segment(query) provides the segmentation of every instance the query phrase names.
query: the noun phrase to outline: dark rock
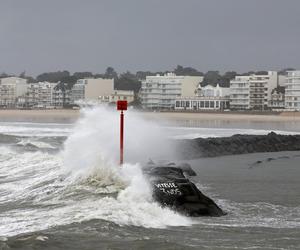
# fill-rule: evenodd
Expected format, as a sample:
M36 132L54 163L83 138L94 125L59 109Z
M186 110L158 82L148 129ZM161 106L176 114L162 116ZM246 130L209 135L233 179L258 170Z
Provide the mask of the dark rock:
M191 168L190 164L184 163L181 164L177 166L179 168L185 173L190 176L195 176L197 175L195 171Z
M206 196L197 188L195 184L185 177L182 169L177 167L160 166L156 166L152 168L146 168L144 172L153 186L153 198L163 206L167 206L179 212L189 216L221 216L227 214L221 210L213 200Z
M199 138L188 140L180 140L177 142L178 148L178 152L181 153L181 157L185 159L189 159L205 157L212 157L224 155L238 154L242 154L260 152L296 151L300 149L300 135L280 135L272 132L267 135L242 135L238 134L230 137L214 138Z

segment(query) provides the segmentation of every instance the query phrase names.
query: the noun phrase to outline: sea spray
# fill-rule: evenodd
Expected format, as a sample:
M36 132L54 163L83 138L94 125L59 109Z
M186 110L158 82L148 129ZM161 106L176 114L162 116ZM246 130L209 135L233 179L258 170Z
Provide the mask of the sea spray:
M74 178L86 178L91 175L102 173L110 173L114 176L118 167L119 155L119 113L115 110L111 108L103 106L84 110L82 117L75 126L74 130L65 143L65 149L63 154L65 171L70 172ZM156 159L161 159L164 157L171 157L173 152L172 144L165 135L160 126L154 122L145 120L139 115L128 110L125 115L125 163L135 163L148 161L149 158Z
M99 197L99 200L93 201L91 205L89 201L80 205L81 211L85 211L84 220L95 218L105 219L123 225L132 225L148 227L159 227L185 225L191 225L191 220L157 204L152 198L152 191L148 181L144 178L139 161L151 158L159 157L163 153L170 152L171 147L161 131L161 128L153 122L146 121L137 114L126 111L125 130L125 163L121 166L118 165L119 150L119 116L118 112L106 107L100 106L100 107L84 110L82 118L78 122L74 129L74 131L66 141L63 155L64 163L64 169L68 175L68 180L72 180L73 184L67 188L77 187L92 186L96 188L94 192L108 195L104 197ZM109 191L113 194L117 192L117 196L109 196Z
M3 176L7 181L0 186L8 192L2 194L3 201L13 202L18 205L1 213L0 234L6 236L46 229L56 226L98 219L109 221L121 225L131 225L147 227L162 228L169 226L186 226L192 223L190 219L166 208L162 208L159 204L153 201L151 188L143 175L139 159L148 160L149 157L159 157L160 153L170 149L164 142L164 136L159 127L153 122L146 122L136 114L128 111L125 115L125 154L125 163L121 168L118 164L119 132L119 115L117 111L102 107L84 110L81 117L65 143L61 153L50 154L42 151L32 152L19 152L7 147L1 151L0 157L2 161L2 170L6 170L13 179Z

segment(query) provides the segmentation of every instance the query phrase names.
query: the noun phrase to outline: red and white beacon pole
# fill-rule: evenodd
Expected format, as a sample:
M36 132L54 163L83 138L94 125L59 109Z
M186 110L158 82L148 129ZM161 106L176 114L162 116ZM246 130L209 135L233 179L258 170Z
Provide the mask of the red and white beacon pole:
M127 110L127 101L123 100L119 100L118 102L117 100L117 110L119 110L121 111L120 118L120 165L124 164L123 163L124 151L124 115L123 111L126 110Z

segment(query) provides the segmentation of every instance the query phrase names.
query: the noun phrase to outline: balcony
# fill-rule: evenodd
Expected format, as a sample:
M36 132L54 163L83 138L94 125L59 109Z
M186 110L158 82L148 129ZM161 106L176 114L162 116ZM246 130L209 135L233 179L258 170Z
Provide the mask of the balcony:
M244 100L249 99L249 96L236 96L232 95L231 94L230 99L246 99Z

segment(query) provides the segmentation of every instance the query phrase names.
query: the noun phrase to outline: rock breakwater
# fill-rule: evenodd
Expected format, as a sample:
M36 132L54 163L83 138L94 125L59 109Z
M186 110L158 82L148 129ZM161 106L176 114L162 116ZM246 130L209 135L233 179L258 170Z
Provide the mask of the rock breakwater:
M300 135L282 135L272 132L267 135L242 135L238 134L230 137L210 138L199 138L187 140L180 140L178 144L178 150L184 159L191 159L205 157L212 157L224 155L243 154L249 153L266 152L292 151L296 151L300 150Z

